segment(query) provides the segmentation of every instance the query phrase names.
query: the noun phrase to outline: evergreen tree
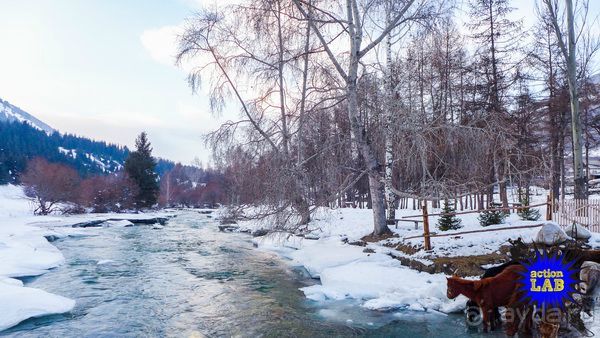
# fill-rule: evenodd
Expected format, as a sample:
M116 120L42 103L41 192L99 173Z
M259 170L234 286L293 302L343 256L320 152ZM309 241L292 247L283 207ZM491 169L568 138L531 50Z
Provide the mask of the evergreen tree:
M461 221L454 213L456 212L455 205L446 200L443 207L442 211L443 215L438 219L437 226L441 231L454 230L462 228Z
M508 215L508 214L503 211L499 210L483 210L480 214L478 218L480 225L485 227L490 225L501 224L505 219Z
M157 202L159 191L158 177L155 171L157 163L151 154L152 149L145 132L142 132L135 141L136 150L130 153L125 163L125 170L129 176L136 184L139 190L136 199L136 204L138 208L145 208L153 206Z
M540 214L539 210L535 209L527 208L523 208L525 209L522 209L517 212L521 220L531 221L535 221L539 219L540 218ZM524 192L519 191L519 200L521 204L522 207L526 207L529 206L529 191L527 190L528 191Z

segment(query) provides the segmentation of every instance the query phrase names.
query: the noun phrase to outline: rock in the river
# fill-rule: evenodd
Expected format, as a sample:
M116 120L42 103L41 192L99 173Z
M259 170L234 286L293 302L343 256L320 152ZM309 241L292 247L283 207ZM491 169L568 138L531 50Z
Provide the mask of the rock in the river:
M573 225L568 228L567 227L566 234L572 238L586 240L590 238L591 236L591 232L580 224L574 223Z
M567 235L558 224L550 222L546 222L542 227L535 238L535 242L539 244L553 245L565 242L569 238Z
M235 225L219 225L218 227L220 231L225 232L234 232L239 230L239 226Z
M168 219L165 217L153 217L151 218L130 219L129 220L129 221L136 225L141 225L139 224L146 225L150 225L155 224L157 223L161 225L165 225L167 223Z
M80 227L84 227L82 228L89 227L101 227L105 221L106 220L89 220L91 221L80 222L82 223L77 223L72 225L73 228Z
M258 237L267 235L269 232L268 230L264 229L259 229L257 230L256 230L251 233L253 237Z
M223 225L228 225L237 224L237 222L234 218L230 217L224 217L220 219L220 224Z

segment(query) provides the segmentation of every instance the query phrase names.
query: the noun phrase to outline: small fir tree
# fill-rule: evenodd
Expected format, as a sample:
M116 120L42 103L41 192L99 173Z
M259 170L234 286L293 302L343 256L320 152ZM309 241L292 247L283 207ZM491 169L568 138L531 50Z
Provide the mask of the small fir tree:
M442 231L454 230L462 228L461 221L454 213L456 212L455 205L446 200L443 207L442 211L443 215L439 218L437 224L438 228Z
M486 226L498 224L504 223L503 222L508 215L503 211L499 210L484 210L479 214L478 219L479 221L481 226Z
M522 207L527 207L527 208L525 208L521 209L517 212L521 220L532 221L536 221L540 218L540 214L539 210L535 209L529 208L528 207L530 205L529 200L529 192L528 189L525 193L519 192L519 199Z
M157 175L155 171L156 163L155 159L151 155L152 149L145 132L142 132L135 141L136 150L130 153L125 163L125 170L131 179L134 181L138 188L138 192L136 196L136 206L139 208L146 208L151 207L157 202L159 191L159 185Z

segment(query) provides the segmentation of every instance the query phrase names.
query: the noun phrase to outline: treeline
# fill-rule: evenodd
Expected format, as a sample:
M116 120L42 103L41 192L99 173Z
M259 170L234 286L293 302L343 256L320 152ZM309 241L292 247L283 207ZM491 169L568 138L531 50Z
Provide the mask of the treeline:
M176 164L174 168L162 176L160 182L160 193L159 202L161 206L170 207L207 207L211 208L216 207L225 202L225 179L223 174L213 169L201 169L197 167L187 166Z
M160 207L215 207L222 202L222 175L210 170L178 164L160 178L156 172L157 164L151 153L152 149L144 132L136 139L136 150L129 153L122 170L105 175L96 175L83 178L73 167L60 163L53 163L41 157L37 157L29 161L21 178L25 193L35 202L35 213L44 215L52 213L79 213L92 212L97 213L130 211Z
M283 226L305 224L310 218L311 206L340 206L366 202L373 210L376 236L388 232L386 217L392 220L398 201L409 197L428 200L459 199L467 195L480 208L492 202L495 188L499 191L502 205L508 205L507 186L525 188L537 183L564 195L575 173L579 196L586 196L580 169L582 151L585 158L598 143L600 126L598 81L594 82L592 61L599 44L586 25L587 1L580 1L574 11L578 42L567 34L566 10L559 1L537 0L537 22L529 32L524 31L521 22L512 20L512 0L467 0L467 21L462 28L453 14L454 2L441 0L395 1L246 0L238 4L203 11L191 19L180 39L178 63L201 63L189 75L189 82L195 89L201 78L209 78L212 107L218 113L230 98L241 108L242 118L223 124L206 138L226 173L227 196L229 204L270 206L262 215L280 214Z
M49 135L45 132L33 127L26 122L0 122L0 184L15 183L20 183L20 176L25 170L28 161L36 157L41 157L52 163L60 163L75 169L80 176L87 177L104 174L115 173L121 170L130 151L125 147L74 135L55 132ZM161 159L157 163L157 173L162 174L174 167L175 163Z

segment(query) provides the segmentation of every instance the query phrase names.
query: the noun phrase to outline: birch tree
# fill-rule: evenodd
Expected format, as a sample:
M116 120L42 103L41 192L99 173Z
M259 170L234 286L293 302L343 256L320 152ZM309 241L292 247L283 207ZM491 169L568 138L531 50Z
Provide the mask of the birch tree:
M211 107L216 111L222 110L226 102L232 98L241 111L243 117L239 120L226 122L216 131L208 135L208 140L216 150L228 151L230 146L242 146L248 151L254 152L255 158L263 163L263 169L267 164L272 175L269 180L272 185L264 195L269 200L263 200L263 205L270 205L280 212L292 207L300 217L299 224L307 224L310 219L309 204L304 193L301 171L302 161L293 156L291 142L293 134L292 127L297 124L296 102L300 99L302 115L305 109L306 93L302 91L302 97L298 100L297 92L291 89L296 85L294 81L299 72L296 63L306 51L307 46L300 47L309 34L293 20L293 4L282 0L253 0L216 10L202 12L190 20L180 40L179 52L177 56L178 63L195 62L197 66L190 71L189 82L192 88L197 89L202 78L208 79L210 86ZM302 76L308 76L304 68Z
M575 199L587 199L588 195L587 186L587 178L584 173L583 150L583 138L581 113L579 107L579 90L577 78L578 74L577 55L577 47L578 39L581 35L581 31L576 34L575 25L575 10L573 0L564 0L564 7L561 7L558 0L542 0L547 10L548 16L554 30L559 48L566 65L566 70L570 101L572 145L573 149L573 170L575 191ZM586 25L588 1L581 1L579 15L581 30ZM566 27L562 26L563 20L563 15L566 16Z
M330 62L344 83L347 111L353 136L361 155L364 160L369 182L370 195L374 222L373 236L382 236L390 232L386 220L384 181L381 171L382 166L372 142L360 118L358 106L358 81L362 66L368 63L369 53L384 41L391 31L413 20L425 16L431 5L429 1L406 0L400 2L397 8L381 29L369 29L375 27L368 21L377 9L377 1L367 1L349 0L321 5L312 4L312 15L309 9L309 5L303 0L292 0L302 15L310 24ZM347 39L345 43L339 41L339 36L343 36ZM335 8L339 6L340 11L336 11L330 9Z

